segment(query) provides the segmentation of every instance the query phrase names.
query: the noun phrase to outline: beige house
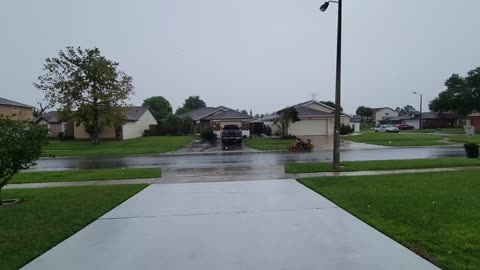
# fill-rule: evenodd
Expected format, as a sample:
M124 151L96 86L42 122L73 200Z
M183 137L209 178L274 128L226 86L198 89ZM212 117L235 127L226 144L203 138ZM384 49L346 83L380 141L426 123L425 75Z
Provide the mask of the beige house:
M335 109L317 101L311 100L293 106L298 112L298 116L300 120L290 124L288 131L289 134L297 136L333 136L334 128L334 115ZM279 128L274 122L279 116L276 114L272 114L256 120L255 123L262 123L271 128L273 134L279 130ZM341 124L350 125L350 117L349 115L341 113Z
M181 115L183 117L188 117L192 119L194 125L195 133L200 133L203 131L211 128L217 135L219 138L221 135L221 131L225 125L236 125L242 129L242 135L246 136L250 136L250 122L252 117L246 114L241 113L237 111L223 106L217 107L205 107L194 110Z
M99 137L105 139L118 139L123 140L135 138L142 137L145 131L150 129L150 125L157 125L158 123L151 110L147 107L124 107L125 118L125 122L122 126L117 128L109 126L102 127ZM74 135L75 139L89 139L90 136L85 130L83 123L79 124L80 125L74 124Z
M3 115L9 117L16 120L25 120L29 121L33 120L33 107L28 105L17 102L3 98L0 97L0 115Z
M60 120L57 111L52 111L42 115L35 119L36 124L45 126L48 130L49 137L54 138L61 136L67 138L67 137L74 138L74 126L73 121L64 122Z

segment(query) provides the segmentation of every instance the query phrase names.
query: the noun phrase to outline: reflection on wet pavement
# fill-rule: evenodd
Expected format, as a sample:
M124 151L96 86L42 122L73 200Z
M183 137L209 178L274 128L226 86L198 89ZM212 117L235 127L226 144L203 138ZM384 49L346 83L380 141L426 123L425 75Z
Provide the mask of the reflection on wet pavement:
M37 165L30 170L57 170L113 168L124 167L136 168L147 167L162 167L168 174L168 171L175 172L194 175L207 172L212 175L240 172L244 174L254 174L276 170L287 163L300 162L326 162L331 161L331 151L318 151L305 153L275 152L242 153L226 152L203 154L195 154L181 155L175 154L144 156L118 157L76 158L48 158L38 160ZM418 148L395 148L360 150L345 150L341 152L341 159L346 161L361 160L409 159L465 156L462 147L420 147Z

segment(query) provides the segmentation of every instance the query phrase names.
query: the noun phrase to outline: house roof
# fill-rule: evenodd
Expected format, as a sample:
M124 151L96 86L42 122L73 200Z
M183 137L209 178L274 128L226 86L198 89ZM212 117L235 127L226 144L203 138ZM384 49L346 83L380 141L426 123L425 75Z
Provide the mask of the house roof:
M32 108L34 107L24 104L14 101L3 98L0 97L0 105L4 105L18 107L28 108Z
M213 113L222 109L224 107L220 106L222 107L204 107L188 112L185 113L180 116L184 117L190 117L192 120L197 121Z
M124 107L123 110L125 114L125 121L134 122L138 121L144 113L148 110L150 110L149 107L134 106L132 107ZM39 123L42 119L49 123L58 123L63 122L59 119L58 112L59 111L51 111L41 115L41 116L35 119L35 123Z
M474 112L468 115L466 116L469 117L480 117L480 112Z
M39 123L42 120L44 120L49 123L57 123L61 122L58 118L58 112L56 111L52 111L45 113L41 115L34 120L35 123Z
M304 105L295 105L294 107L298 112L298 117L300 118L305 117L309 117L328 116L333 116L334 114L333 112L331 113L326 112L318 110L313 109L308 107L304 107Z
M377 111L383 109L391 109L389 110L395 111L395 110L389 107L379 107L377 108L372 108L371 107L372 111Z
M424 112L426 113L422 113L422 119L454 119L458 118L458 115L456 113L452 112L438 112L440 113L434 112Z
M223 109L211 114L207 117L203 118L206 120L229 119L251 119L252 117L246 114L241 113L235 110L229 109L223 110Z
M125 120L134 122L139 120L142 115L148 110L150 110L149 107L145 107L139 106L140 107L134 106L132 107L127 107L123 108L125 115Z

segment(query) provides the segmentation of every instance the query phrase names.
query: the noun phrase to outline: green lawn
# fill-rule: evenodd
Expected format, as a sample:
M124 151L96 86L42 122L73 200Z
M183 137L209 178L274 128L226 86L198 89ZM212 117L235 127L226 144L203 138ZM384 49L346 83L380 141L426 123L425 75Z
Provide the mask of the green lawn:
M442 129L424 129L420 130L416 129L412 130L404 130L400 132L409 133L435 133L454 134L465 134L465 132L464 128L446 128Z
M102 141L97 145L93 145L88 141L84 140L64 141L58 141L52 140L46 148L44 155L47 156L51 155L58 156L95 156L118 155L128 155L155 154L176 151L184 147L197 137L191 136L156 136L154 137L144 137L120 141L108 140Z
M295 142L295 140L293 139L282 139L266 138L255 137L251 138L245 139L245 144L250 147L255 149L262 150L289 150L287 149L289 145Z
M448 144L443 137L438 135L424 134L406 134L401 132L397 134L395 133L381 133L367 132L359 135L349 136L343 136L342 138L346 140L357 142L379 145L388 146L423 146L444 145Z
M375 228L437 265L443 269L480 269L480 200L478 194L480 194L480 170L469 170L467 171L432 173L347 177L327 177L304 179L300 182L326 197L341 207Z
M27 172L18 174L9 182L13 184L26 183L56 182L77 181L102 180L122 179L145 178L156 178L161 177L161 168L133 168L131 169L107 169L85 170L56 171L42 172Z
M130 197L146 187L146 185L119 185L117 186L100 186L30 189L10 189L2 191L4 198L18 198L23 200L20 204L0 208L0 270L13 270L21 267L67 238Z
M452 136L448 138L449 140L449 141L461 143L473 143L480 144L480 135L475 135L473 136Z
M425 168L436 168L457 167L476 166L480 166L480 159L454 158L438 158L434 159L421 159L399 160L386 160L364 161L349 161L341 162L341 171L359 171L382 170L414 169ZM316 163L293 163L285 165L285 173L302 173L325 172L332 172L332 163L318 162Z

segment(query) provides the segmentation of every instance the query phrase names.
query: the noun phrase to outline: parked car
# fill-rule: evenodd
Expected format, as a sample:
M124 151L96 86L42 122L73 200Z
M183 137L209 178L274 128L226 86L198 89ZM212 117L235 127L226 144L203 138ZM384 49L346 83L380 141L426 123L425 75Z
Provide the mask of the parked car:
M240 145L242 141L242 131L238 125L226 125L223 127L222 134L222 144L235 144Z
M407 130L414 129L414 126L409 125L405 124L398 124L394 126L401 130Z
M393 133L397 133L401 130L393 125L381 125L378 127L374 128L374 131L377 132Z

